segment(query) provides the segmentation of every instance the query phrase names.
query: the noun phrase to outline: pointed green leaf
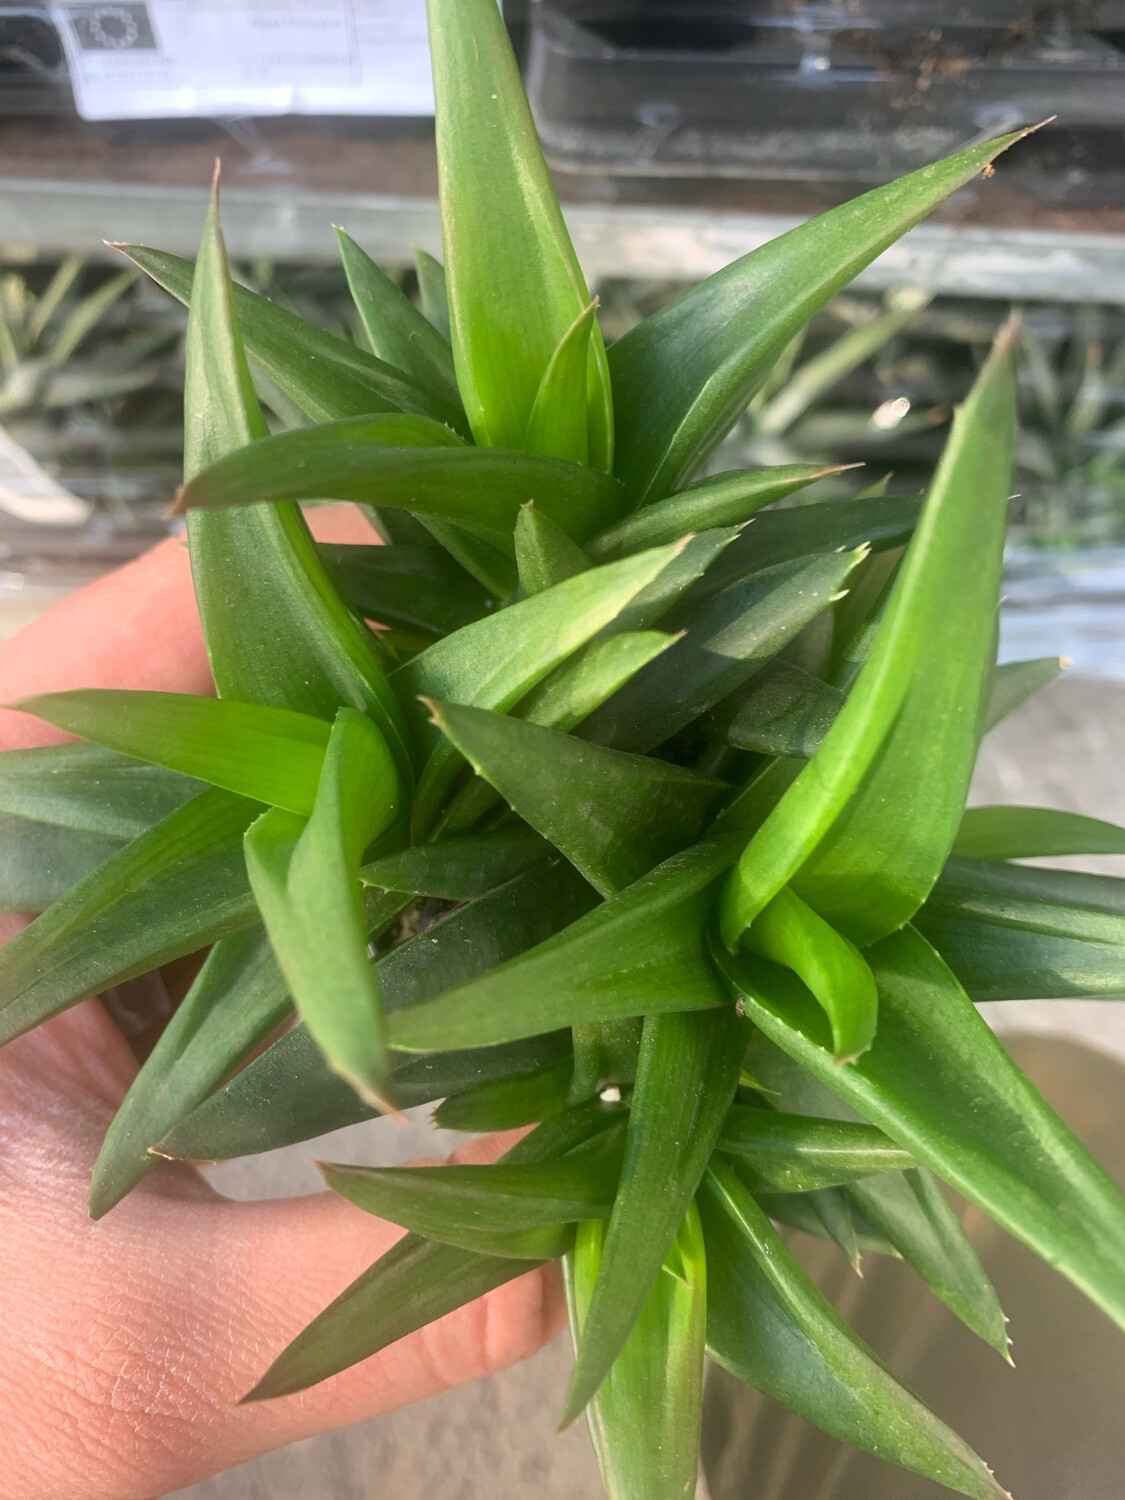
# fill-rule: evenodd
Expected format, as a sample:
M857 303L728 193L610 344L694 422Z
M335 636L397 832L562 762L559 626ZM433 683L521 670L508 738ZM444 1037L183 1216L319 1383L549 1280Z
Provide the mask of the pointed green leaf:
M532 869L402 943L378 961L376 972L386 1011L413 1004L473 978L537 944L591 908L595 894L567 862L557 858ZM233 1079L160 1144L170 1154L203 1161L273 1149L371 1118L376 1113L330 1068L303 1024L283 1037ZM554 1060L570 1049L569 1035L556 1032L511 1046L394 1058L393 1093L403 1109Z
M740 1177L753 1191L798 1193L851 1182L870 1175L902 1170L912 1165L912 1157L880 1131L870 1125L783 1113L776 1110L733 1105L727 1113L716 1149L733 1162Z
M481 1255L407 1234L342 1293L288 1346L244 1400L273 1398L301 1390L357 1363L438 1318L541 1263ZM590 1112L574 1111L523 1138L501 1160L514 1165L550 1160L592 1135L603 1122L591 1120Z
M574 1069L573 1056L566 1055L532 1070L477 1085L443 1101L434 1114L434 1124L440 1128L472 1132L490 1132L510 1129L542 1121L560 1112L568 1102Z
M832 1090L1075 1283L1116 1321L1125 1326L1125 1272L1117 1247L1125 1241L1125 1198L1053 1112L1004 1050L935 951L915 931L908 929L883 941L869 952L880 993L880 1027L874 1047L851 1068L840 1068L833 1060L825 1022L809 993L793 976L760 960L752 968L724 958L722 967L742 993L746 1013L760 1029Z
M975 1001L1125 995L1125 880L1079 873L957 859L951 860L917 919L918 928L932 942Z
M412 711L420 742L432 751L416 796L414 820L417 843L432 826L452 776L461 762L456 753L429 724L418 698L429 698L506 712L565 659L599 632L660 572L676 549L672 547L655 550L583 573L445 637L396 672L392 681L408 711Z
M841 1440L931 1478L975 1500L1004 1500L1004 1492L972 1450L902 1385L839 1316L806 1275L761 1209L730 1168L718 1163L708 1172L700 1200L708 1263L708 1353L738 1378Z
M784 1194L756 1192L754 1196L769 1218L778 1224L797 1229L818 1239L831 1239L813 1205L815 1193ZM886 1255L893 1258L901 1258L897 1250L864 1216L854 1201L850 1208L856 1245L861 1252Z
M895 497L813 503L759 513L743 528L732 545L695 586L689 599L695 603L758 571L814 554L866 546L876 550L897 546L909 540L917 524L922 504L916 497Z
M367 863L360 869L360 878L365 885L443 899L460 901L478 898L542 862L551 852L548 844L529 828L501 829L488 834L450 839L430 844L414 846Z
M1011 329L1000 340L956 418L918 527L864 666L823 744L750 841L723 896L722 931L729 947L780 887L791 881L804 899L849 938L864 945L903 925L926 897L949 853L965 802L976 753L993 652L1015 419Z
M90 1215L96 1220L109 1211L141 1180L158 1158L150 1150L213 1091L269 1034L291 1010L289 996L264 931L259 926L216 943L185 998L178 1007L113 1118L94 1167L90 1195Z
M737 843L729 839L704 842L673 858L554 937L481 978L450 989L428 1001L396 1012L389 1023L392 1046L412 1051L483 1045L530 1036L561 1026L667 1012L723 1008L728 1003L705 952L703 926L714 901L716 882L736 853Z
M336 235L348 284L373 353L378 359L411 377L417 384L453 406L460 406L451 350L447 341L432 326L425 316L378 266L345 230L336 225Z
M532 595L585 571L591 567L591 561L564 530L543 511L536 508L533 502L528 502L519 510L514 531L514 546L521 588L525 594Z
M985 1270L958 1219L928 1170L916 1167L909 1171L851 1183L845 1192L854 1212L879 1232L969 1328L1007 1359L1006 1319ZM770 1092L769 1097L779 1108L855 1124L860 1116L788 1055L758 1032L752 1039L744 1063Z
M278 433L214 463L184 486L179 503L190 509L214 510L258 504L320 499L353 500L463 524L494 545L510 550L512 533L520 507L531 500L579 540L590 533L605 516L619 514L625 500L620 485L610 477L589 468L533 453L465 446L450 429L424 417L388 414L354 418Z
M329 1188L361 1209L431 1239L486 1253L519 1256L524 1233L610 1215L621 1162L622 1139L618 1132L604 1132L559 1160L540 1163L379 1168L322 1164L321 1171Z
M783 888L758 915L742 940L750 950L798 973L829 1018L837 1062L851 1062L870 1047L876 1032L878 997L872 972L860 952L788 888Z
M331 718L342 703L372 714L394 748L403 776L411 773L401 716L377 659L375 638L353 617L329 578L298 507L255 507L237 516L188 519L188 534L195 591L218 694ZM266 428L250 379L236 309L243 305L232 288L215 195L208 215L196 270L186 263L192 292L185 353L185 477L266 434Z
M524 697L517 706L516 715L532 723L567 732L573 729L616 692L639 671L673 644L674 637L657 631L637 631L601 636L595 639Z
M562 1421L564 1426L578 1415L604 1381L642 1311L701 1180L737 1085L746 1032L732 1008L718 1014L646 1014L619 1185L602 1247L596 1283L590 1295Z
M524 820L565 855L604 897L623 888L699 836L722 790L722 784L670 763L590 745L567 734L487 711L450 704L433 704L434 720L449 740Z
M989 704L985 719L985 729L990 730L1031 696L1053 681L1068 664L1066 658L1048 657L1007 663L996 666L993 676Z
M840 472L843 466L785 465L775 467L729 471L702 479L666 499L642 507L592 539L587 549L596 561L606 561L707 529L741 524L760 509L803 488L826 475Z
M486 614L494 602L487 591L441 547L336 545L320 544L319 550L343 594L364 618L386 626L395 626L437 637L455 631Z
M136 838L205 789L202 783L89 744L75 743L29 750L5 751L0 758L0 812L65 829L121 840Z
M954 854L980 859L999 860L1090 854L1125 854L1125 829L1101 820L1062 810L1006 805L973 807L966 810L953 846Z
M859 1274L861 1267L860 1247L851 1202L841 1188L830 1188L816 1189L807 1195L815 1216L827 1237L839 1248L852 1268Z
M276 809L264 815L247 833L245 845L249 878L279 964L297 1006L331 1066L375 1104L386 1098L388 1067L380 990L367 950L367 929L359 881L359 866L365 847L395 822L401 805L394 759L377 728L361 715L343 708L333 725L314 807L307 821Z
M82 999L199 948L258 920L240 851L243 831L261 811L260 805L213 788L192 799L146 834L128 844L79 883L0 950L0 1045Z
M784 347L824 303L898 238L1026 132L1020 131L970 148L854 199L769 242L707 279L642 323L614 345L610 360L618 427L617 471L638 503L666 496L691 473L724 436Z
M690 1206L663 1267L626 1342L587 1411L590 1429L609 1500L679 1500L694 1494L697 1476L707 1308L706 1257L698 1213ZM584 1328L602 1254L603 1228L598 1221L580 1225L568 1276L573 1331L577 1337Z
M0 912L42 912L121 848L121 840L100 834L77 831L0 812Z
M450 338L449 307L444 266L425 250L414 248L413 253L415 262L421 310L428 321L448 344Z
M693 589L701 586L716 559L728 549L739 535L739 527L711 529L682 540L679 549L656 577L631 602L614 623L613 630L619 632L646 629L660 621L678 602L692 597Z
M311 813L331 726L321 719L270 706L181 694L105 689L81 689L68 692L36 695L12 706L120 753L148 761L260 802L306 815Z
M636 676L583 726L583 737L644 754L662 743L744 682L833 600L860 554L836 553L785 564L755 575L681 615L673 614L670 624L683 627L685 634L673 647Z
M815 753L845 700L840 690L785 660L775 660L757 672L745 688L718 705L711 720L729 744L737 748L772 755L796 756L806 760Z
M597 303L595 298L576 317L560 340L545 370L532 406L522 447L530 451L583 464L589 460L587 428L587 378L590 365L590 345Z
M465 432L464 418L457 408L431 395L402 372L244 288L236 286L232 288L233 305L248 353L255 363L298 407L316 422L382 412L406 412L430 417ZM156 282L186 306L193 301L193 263L181 257L135 244L116 246Z
M521 447L538 390L556 348L590 299L548 174L515 59L494 0L429 0L428 9L435 92L438 169L453 348L460 388L476 440L484 446ZM596 324L591 331L588 358L588 459L595 468L609 470L613 459L613 414L604 348Z

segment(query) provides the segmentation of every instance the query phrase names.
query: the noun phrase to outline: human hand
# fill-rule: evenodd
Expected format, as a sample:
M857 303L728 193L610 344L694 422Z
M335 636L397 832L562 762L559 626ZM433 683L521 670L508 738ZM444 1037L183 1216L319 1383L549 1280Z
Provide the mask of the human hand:
M276 1447L398 1407L507 1366L536 1352L561 1327L564 1306L554 1266L528 1273L320 1386L276 1402L236 1405L290 1339L402 1233L327 1193L293 1200L238 1203L219 1197L190 1167L163 1162L105 1219L93 1224L85 1211L91 1169L109 1121L137 1070L131 1051L100 1001L91 999L0 1051L0 1500L139 1500L173 1491ZM0 703L48 689L106 686L203 693L213 690L183 544L173 540L58 605L0 649ZM0 748L40 745L66 738L27 716L0 710ZM343 541L372 540L365 522L351 509L316 512L318 536ZM507 1143L497 1140L463 1147L455 1160L491 1160ZM7 941L23 920L0 916L0 939Z

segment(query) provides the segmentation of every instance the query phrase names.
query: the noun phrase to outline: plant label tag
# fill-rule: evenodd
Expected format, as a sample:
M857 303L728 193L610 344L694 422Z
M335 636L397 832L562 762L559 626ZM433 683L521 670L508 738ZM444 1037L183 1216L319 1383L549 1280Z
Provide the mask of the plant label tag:
M89 120L299 113L336 114L433 114L433 102L426 35L425 0L114 0L57 0L52 11L66 50L78 113Z

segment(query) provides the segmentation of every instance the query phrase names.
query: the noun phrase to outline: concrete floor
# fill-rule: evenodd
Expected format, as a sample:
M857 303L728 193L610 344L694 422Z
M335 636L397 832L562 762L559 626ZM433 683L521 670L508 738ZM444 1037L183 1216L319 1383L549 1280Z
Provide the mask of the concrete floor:
M553 1431L570 1357L563 1339L532 1362L473 1387L450 1392L423 1405L302 1443L179 1493L175 1500L304 1500L519 1500L593 1500L600 1492L596 1466L580 1423L560 1438ZM985 746L972 797L977 802L1038 803L1066 808L1125 823L1125 779L1121 774L1125 727L1125 687L1111 682L1059 681L992 732ZM316 1190L320 1183L308 1162L315 1156L360 1161L403 1159L438 1149L420 1119L404 1133L379 1122L284 1151L215 1169L215 1181L234 1196L254 1197ZM987 1008L1000 1031L1078 1037L1125 1060L1125 1006L1110 1002L1016 1002ZM1125 876L1125 858L1069 862Z

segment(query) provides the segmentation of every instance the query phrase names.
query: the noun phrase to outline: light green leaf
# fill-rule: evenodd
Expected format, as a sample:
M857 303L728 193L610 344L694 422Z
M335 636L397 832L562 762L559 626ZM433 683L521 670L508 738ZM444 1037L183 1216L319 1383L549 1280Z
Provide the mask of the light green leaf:
M545 370L532 407L522 447L530 451L583 464L589 461L587 425L587 391L591 336L594 327L597 302L595 298L577 316L560 340Z
M989 703L985 719L985 731L990 730L1031 696L1053 681L1068 664L1067 659L1058 656L1022 661L1015 661L998 665L994 670Z
M182 694L105 689L81 689L34 696L11 706L106 747L261 802L307 816L311 812L331 727L322 719L270 706Z
M575 1418L601 1386L643 1310L705 1170L737 1086L746 1035L740 1017L730 1008L717 1014L646 1014L619 1185L601 1251L597 1279L589 1297L562 1421L564 1426Z
M876 1032L878 997L872 972L860 952L810 908L788 887L781 889L755 919L742 940L750 950L798 973L829 1018L837 1062L852 1062L870 1047Z
M587 535L608 515L620 513L625 499L618 482L597 471L537 454L465 446L450 429L421 416L386 414L342 420L276 434L212 464L183 488L179 504L189 509L215 510L257 504L322 499L350 500L462 524L494 545L511 551L512 534L520 507L531 500L578 540Z
M630 1334L588 1410L589 1427L609 1500L682 1500L696 1491L707 1306L706 1257L698 1215L693 1205L687 1211L659 1275ZM568 1283L572 1328L577 1342L585 1323L602 1253L603 1227L597 1220L579 1226L574 1253L568 1260Z
M959 859L950 859L930 898L917 915L917 927L931 941L975 1001L1082 996L1125 996L1125 881L1111 877Z
M402 803L392 754L374 724L353 710L342 709L333 726L314 807L307 821L277 809L262 816L247 833L245 847L249 878L279 964L297 1006L330 1065L377 1106L385 1100L389 1072L380 990L367 950L367 929L359 881L359 868L364 849L396 821Z
M418 283L420 305L424 316L448 344L450 338L449 309L445 274L443 265L425 250L415 248L413 252Z
M365 619L437 637L457 630L486 614L495 602L473 576L455 562L444 548L436 546L377 546L320 544L318 549L343 594Z
M920 522L863 669L820 748L752 837L722 898L722 933L728 947L784 884L793 881L798 894L853 941L868 944L907 922L928 894L949 852L961 816L978 747L981 718L993 655L1014 427L1014 377L1010 330L1002 336L955 420ZM939 633L931 625L938 617L945 622Z
M639 671L673 644L674 636L654 631L638 631L600 636L589 643L522 699L515 710L516 715L532 723L569 732L616 692Z
M436 398L402 372L241 286L232 288L233 307L248 353L256 365L307 415L317 422L381 412L404 412L431 417L468 435L464 417L457 408ZM188 259L138 245L115 245L172 296L188 306L193 299L193 263Z
M261 811L260 805L213 788L192 799L146 834L123 847L78 884L0 950L0 1045L88 996L199 948L258 920L241 855L242 832Z
M829 466L809 464L729 471L702 479L668 498L641 508L593 538L588 545L589 554L597 561L607 561L650 546L659 545L696 532L743 523L758 510L848 466Z
M336 235L348 284L373 353L381 361L407 374L420 386L454 406L460 406L451 350L448 342L345 230L336 225Z
M93 1171L89 1205L91 1217L97 1220L117 1204L138 1183L159 1158L150 1150L215 1089L269 1034L291 1010L291 1002L264 931L257 927L216 942L195 980L136 1077L109 1128Z
M519 510L514 531L514 546L521 588L526 595L532 595L589 569L592 564L583 551L558 524L529 501Z
M714 900L716 882L737 852L737 843L729 839L705 841L680 854L528 953L471 982L451 988L429 1001L396 1012L390 1022L391 1045L411 1052L493 1044L563 1027L640 1015L726 1007L727 999L704 950L703 927Z
M729 1167L717 1163L707 1174L700 1199L708 1266L708 1354L735 1376L841 1440L931 1478L977 1500L1006 1500L1005 1493L973 1451L902 1385L839 1316L805 1274L758 1204Z
M741 1179L754 1191L800 1193L851 1182L873 1174L902 1171L912 1165L912 1157L875 1127L864 1124L782 1113L777 1110L733 1105L725 1118L716 1149L733 1162Z
M564 854L604 897L622 889L699 836L722 790L722 784L670 763L590 745L567 734L487 711L450 704L433 704L434 720L449 740L525 821Z
M0 812L79 833L95 834L116 840L135 839L205 789L203 784L89 744L67 744L29 750L5 751L0 758Z
M980 859L997 860L1090 854L1125 854L1125 829L1101 820L1062 810L1006 805L972 807L966 810L953 846L954 854Z
M1119 1323L1125 1326L1125 1272L1117 1247L1125 1241L1125 1198L1021 1073L934 950L915 931L908 929L880 942L868 955L879 985L880 1025L875 1045L850 1069L834 1063L825 1023L811 996L795 977L761 960L752 968L722 959L724 971L740 990L747 1015L769 1037L854 1108L1064 1274Z
M886 248L1024 134L1020 131L970 148L822 214L734 262L656 313L613 345L610 360L618 429L617 471L638 504L667 495L690 474L724 436L783 348L822 305Z
M435 92L438 169L453 349L460 388L477 443L514 449L522 446L537 393L556 348L590 300L542 155L516 62L495 0L429 0L428 9ZM594 324L588 354L588 459L596 469L609 470L613 460L613 413L604 347Z
M377 963L376 973L386 1012L414 1004L480 975L551 936L590 908L596 896L567 862L557 858L534 868L398 945ZM370 1118L376 1113L330 1068L304 1025L292 1030L251 1063L160 1144L171 1155L204 1160L274 1149ZM570 1050L569 1035L556 1032L511 1046L472 1051L450 1051L418 1057L394 1055L393 1096L405 1108L552 1061Z
M669 625L684 628L683 638L635 677L583 725L583 737L644 754L662 743L752 676L833 599L861 554L833 553L785 564L750 577L695 607L671 615Z

